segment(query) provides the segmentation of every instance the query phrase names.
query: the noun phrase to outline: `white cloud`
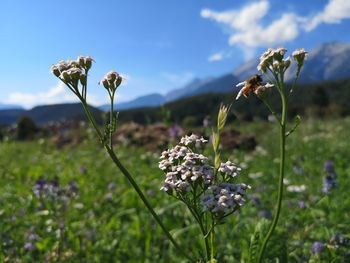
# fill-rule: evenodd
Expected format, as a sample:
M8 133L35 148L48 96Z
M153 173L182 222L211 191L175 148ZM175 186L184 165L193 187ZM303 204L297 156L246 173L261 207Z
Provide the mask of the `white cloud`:
M208 60L209 62L213 62L220 61L224 59L224 53L222 52L219 52L215 53L209 56Z
M61 103L72 102L78 102L78 99L68 89L61 81L54 87L50 88L47 92L29 93L19 92L15 92L11 93L5 101L8 103L23 105L26 108L30 108L37 105L44 105ZM102 103L94 95L88 94L88 102L94 105L98 105Z
M273 21L265 27L261 25L261 21L268 13L270 6L269 2L265 0L253 3L252 3L241 8L243 9L218 12L208 9L203 9L200 15L204 18L211 19L229 28L230 35L229 40L229 45L242 44L250 48L261 47L265 47L283 43L295 39L299 33L299 28L298 24L300 19L294 13L285 13L278 19Z
M319 25L322 23L332 24L341 22L341 20L350 18L350 1L348 0L329 0L328 4L325 6L324 10L319 13L317 13L314 17L307 21L305 25L305 29L306 31L310 31L314 29Z

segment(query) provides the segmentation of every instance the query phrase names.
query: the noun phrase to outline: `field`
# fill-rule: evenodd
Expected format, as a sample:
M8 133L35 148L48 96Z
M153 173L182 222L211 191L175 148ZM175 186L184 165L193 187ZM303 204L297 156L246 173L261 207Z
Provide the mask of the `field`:
M122 175L110 160L104 150L90 133L86 140L78 146L57 149L49 140L42 139L30 142L18 142L6 141L0 144L0 221L1 261L14 262L185 262L170 244ZM295 185L300 187L289 187L285 194L282 213L277 230L268 246L268 255L272 262L288 262L321 262L349 262L349 247L346 238L350 238L350 200L348 196L350 169L350 142L348 138L350 118L335 120L306 120L288 140L287 154L286 187ZM239 164L244 169L239 179L251 185L247 204L237 213L227 219L225 225L218 228L217 251L217 262L246 262L250 239L258 222L270 218L275 204L278 172L278 149L276 125L270 123L255 122L240 124L230 124L244 133L256 135L258 144L254 151L226 151L224 155ZM185 250L195 254L197 258L203 257L203 242L190 214L183 205L159 190L164 176L158 165L160 152L148 152L140 148L116 147L118 155L133 175L169 229ZM334 163L337 175L337 186L327 194L321 192L324 174L323 165L327 159ZM322 242L325 246L319 256L311 252L314 242ZM38 195L45 180L54 190ZM336 234L341 235L342 244L333 238Z

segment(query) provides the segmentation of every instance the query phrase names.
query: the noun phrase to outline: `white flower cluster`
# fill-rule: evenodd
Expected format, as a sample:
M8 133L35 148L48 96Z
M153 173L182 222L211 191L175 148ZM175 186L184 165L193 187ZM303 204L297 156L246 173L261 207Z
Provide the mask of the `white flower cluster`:
M193 134L190 136L186 136L181 139L180 143L173 148L163 152L160 158L159 168L165 172L165 179L161 190L166 192L171 195L182 196L194 190L196 186L203 190L199 199L203 206L204 210L220 217L229 212L231 212L243 205L245 201L244 197L246 189L250 187L244 184L231 184L234 177L238 176L241 170L238 166L230 161L220 164L218 171L222 176L220 182L215 173L215 168L209 164L209 159L205 156L201 154L193 152L193 146L200 146L208 141L203 138Z
M86 77L87 72L91 67L93 59L91 57L87 56L79 56L76 61L72 60L64 61L63 60L58 63L54 65L52 65L51 70L53 74L57 77L58 77L66 83L67 83L73 86L73 88L77 88L77 86L79 82L80 81L82 85L86 85L86 83L87 75Z
M108 90L115 91L117 87L121 84L122 80L122 78L118 73L114 71L110 71L103 77L99 83L100 84L101 84Z
M260 58L260 62L257 68L260 71L264 73L269 69L272 71L284 71L290 66L291 62L290 57L285 58L284 60L284 56L287 50L285 48L281 48L275 49L270 48L265 52L264 52Z
M308 53L308 52L305 51L304 48L300 48L302 49L296 50L292 53L292 57L293 57L296 62L297 60L298 65L302 65Z
M241 168L237 166L233 163L230 161L225 162L227 163L221 163L219 168L218 171L226 174L232 177L235 177L240 174Z
M204 196L202 200L203 204L205 210L209 211L215 214L224 214L233 211L241 206L245 203L244 194L245 196L246 189L250 188L250 186L243 184L235 184L237 185L226 183L222 183L222 184L210 186L209 188L209 192Z
M207 142L204 139L192 134L191 136L187 136L181 139L181 143L173 148L163 152L160 158L159 168L166 173L166 178L162 187L161 190L171 194L173 191L178 192L190 192L190 184L201 181L209 185L213 179L214 169L208 163L208 158L201 154L195 153L188 147L190 145Z
M193 145L198 146L207 142L209 142L202 137L200 137L194 134L193 134L189 136L182 137L180 143L182 145L188 146L189 145Z

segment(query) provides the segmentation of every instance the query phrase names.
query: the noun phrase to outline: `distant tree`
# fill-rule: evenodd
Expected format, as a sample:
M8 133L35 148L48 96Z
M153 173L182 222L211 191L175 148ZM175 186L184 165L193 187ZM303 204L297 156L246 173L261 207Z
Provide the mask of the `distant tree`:
M328 107L329 103L329 98L327 93L324 87L323 86L319 86L317 87L316 87L312 94L312 104L319 107Z
M36 132L37 133L38 132L38 128L37 127L31 118L26 116L24 116L20 118L17 124L17 136L16 136L18 140L24 140L33 139Z

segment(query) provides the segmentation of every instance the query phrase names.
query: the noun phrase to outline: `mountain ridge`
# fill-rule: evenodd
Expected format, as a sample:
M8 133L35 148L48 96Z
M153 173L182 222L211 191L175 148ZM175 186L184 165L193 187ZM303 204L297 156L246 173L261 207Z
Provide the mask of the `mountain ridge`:
M350 64L346 62L350 61L350 43L328 42L320 45L309 52L308 57L303 68L298 82L303 84L321 81L345 79L350 77ZM173 101L180 98L194 96L200 94L214 92L226 92L235 90L235 84L245 80L251 76L258 73L257 66L259 62L259 58L254 58L244 63L233 70L232 73L227 73L219 76L202 79L196 78L183 87L171 91L164 95L157 93L151 95L157 94L158 104L152 101L152 96L149 101L143 100L142 107L152 107L159 106L164 103ZM128 102L121 103L123 109L130 109L139 107L138 100L148 95L137 98ZM296 69L295 63L292 63L291 68L286 75L286 81L289 82L293 80ZM115 107L118 108L118 103Z

